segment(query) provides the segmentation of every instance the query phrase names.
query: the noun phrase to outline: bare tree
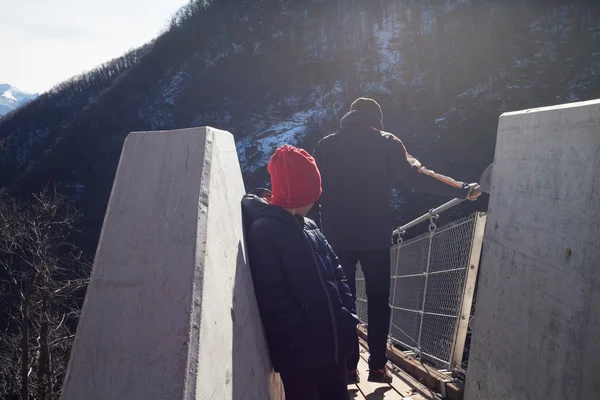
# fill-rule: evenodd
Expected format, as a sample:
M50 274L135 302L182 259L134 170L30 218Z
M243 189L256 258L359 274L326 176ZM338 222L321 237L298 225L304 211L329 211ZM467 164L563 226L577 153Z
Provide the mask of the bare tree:
M0 198L0 298L5 304L0 315L0 322L5 321L0 346L0 396L11 396L16 399L26 400L33 399L46 400L58 398L74 334L82 298L89 276L89 264L71 242L71 236L74 231L79 215L63 195L57 192L55 188L47 188L27 202L21 202L6 195Z

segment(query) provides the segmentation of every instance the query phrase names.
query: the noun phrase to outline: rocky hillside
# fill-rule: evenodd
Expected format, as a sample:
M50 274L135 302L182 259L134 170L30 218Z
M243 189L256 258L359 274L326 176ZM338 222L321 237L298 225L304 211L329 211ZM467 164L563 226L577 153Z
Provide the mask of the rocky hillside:
M11 85L7 84L0 84L0 118L5 115L15 110L30 101L35 99L38 95L24 92L18 89Z
M287 0L216 0L209 4L194 0L173 19L170 29L155 41L52 90L0 122L0 137L6 149L0 159L0 187L23 195L38 189L50 180L59 182L85 213L90 250L95 246L123 140L129 131L211 125L234 133L248 188L268 181L265 165L273 149L286 142L312 150L320 137L337 128L339 120L354 98L362 94L374 97L383 105L386 129L402 137L412 154L431 168L463 180L474 181L492 160L498 116L505 111L600 97L600 5L595 2L455 0L404 1L314 0L302 2ZM400 184L394 189L395 219L400 224L447 200L414 193ZM454 210L447 219L485 207L484 201Z

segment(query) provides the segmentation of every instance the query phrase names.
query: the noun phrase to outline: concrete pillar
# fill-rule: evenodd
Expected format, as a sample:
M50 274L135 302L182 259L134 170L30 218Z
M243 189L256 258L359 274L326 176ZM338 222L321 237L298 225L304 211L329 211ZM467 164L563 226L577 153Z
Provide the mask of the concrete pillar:
M282 399L280 380L272 371L256 304L244 245L240 203L244 189L233 137L227 132L205 127L166 132L143 132L130 134L125 142L108 206L91 278L61 398L65 400L103 400Z
M490 203L481 265L465 398L469 400L532 400L573 399L592 400L600 397L600 244L600 100L502 114L500 118Z

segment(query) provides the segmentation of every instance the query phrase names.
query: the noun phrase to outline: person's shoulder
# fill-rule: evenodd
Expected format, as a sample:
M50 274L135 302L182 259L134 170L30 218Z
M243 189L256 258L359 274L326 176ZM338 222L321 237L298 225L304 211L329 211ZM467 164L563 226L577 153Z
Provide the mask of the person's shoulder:
M304 230L306 231L313 237L318 241L320 241L326 244L327 244L325 237L322 232L318 226L312 219L304 217Z
M329 141L334 139L338 137L339 137L340 131L336 131L328 134L321 139L321 141Z
M254 219L251 224L250 228L251 228L252 232L259 232L263 233L272 230L279 230L285 228L286 224L278 218L271 216L267 214L267 215L260 216Z
M269 247L276 251L282 251L291 246L295 246L298 241L298 227L278 217L266 215L255 219L249 226L248 234L249 244Z
M304 217L304 223L305 229L310 230L319 230L318 225L311 219L307 217Z
M252 221L248 229L248 233L252 243L268 243L266 242L274 243L279 236L285 231L285 227L283 223L276 218L274 218L267 216L260 216Z
M341 132L337 131L339 132L334 132L327 135L320 140L317 145L317 148L322 148L323 146L327 146L330 143L335 142L339 137L339 133Z

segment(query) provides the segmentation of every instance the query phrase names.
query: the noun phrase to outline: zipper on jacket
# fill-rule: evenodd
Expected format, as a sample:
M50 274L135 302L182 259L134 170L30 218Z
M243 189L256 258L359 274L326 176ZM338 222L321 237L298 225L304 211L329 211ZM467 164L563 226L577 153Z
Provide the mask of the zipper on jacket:
M339 357L337 327L337 325L331 299L328 292L324 278L312 245L310 242L310 240L304 230L302 229L303 234L308 242L314 262L318 272L320 279L321 284L326 296L328 304L329 311L332 319L332 323L334 339L334 355L335 365L339 364Z

